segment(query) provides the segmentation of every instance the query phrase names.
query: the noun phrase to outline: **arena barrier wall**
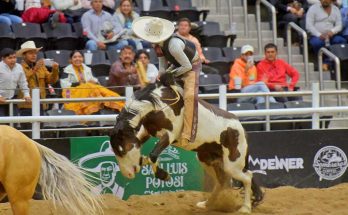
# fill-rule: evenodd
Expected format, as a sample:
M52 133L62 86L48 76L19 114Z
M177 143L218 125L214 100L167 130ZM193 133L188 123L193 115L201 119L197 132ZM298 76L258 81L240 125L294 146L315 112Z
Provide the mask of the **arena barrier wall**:
M249 166L260 185L267 187L274 187L286 185L305 188L306 187L329 187L344 182L348 182L347 162L348 144L348 130L299 130L294 131L253 132L248 133L249 151ZM88 172L95 184L94 193L112 193L123 199L128 199L130 195L136 194L138 195L187 190L208 190L204 184L205 174L197 160L194 152L188 152L171 146L163 152L160 157L162 167L170 173L172 177L171 181L165 182L154 179L150 166L144 166L134 180L127 180L122 176L109 143L109 137L84 137L82 138L58 139L44 139L39 142L64 155ZM144 145L142 153L149 154L157 139L152 138Z
M249 159L249 169L253 170L254 174L262 186L273 187L288 185L302 188L309 187L321 188L328 187L344 182L348 182L347 160L348 148L348 130L344 129L339 129L335 130L307 130L285 131L261 132L248 133L249 150L250 154Z
M116 161L115 156L111 148L108 137L85 137L81 138L70 138L70 140L64 139L43 139L38 142L51 148L59 153L64 155L80 167L86 170L91 177L89 179L95 183L94 192L99 193L111 193L123 199L127 199L134 194L140 195L167 192L173 192L187 190L203 190L204 172L196 158L196 153L187 151L174 147L168 147L160 156L161 167L166 170L171 174L171 179L166 182L161 181L153 177L153 173L150 166L143 167L134 180L128 180L122 176ZM158 139L152 138L142 147L142 153L149 154Z

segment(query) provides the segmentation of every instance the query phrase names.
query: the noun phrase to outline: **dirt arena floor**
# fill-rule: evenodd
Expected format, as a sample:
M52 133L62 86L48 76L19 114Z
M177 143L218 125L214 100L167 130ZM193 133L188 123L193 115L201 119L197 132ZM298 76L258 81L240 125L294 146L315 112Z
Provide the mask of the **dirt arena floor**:
M239 192L231 189L221 194L220 200L209 209L200 209L195 206L198 201L204 200L210 195L207 193L192 191L146 196L133 196L127 201L121 200L111 195L103 195L105 205L104 210L105 215L185 215L208 215L239 214L236 211L241 204L241 196ZM284 215L294 214L299 215L325 215L329 214L344 215L348 215L348 183L344 183L327 189L298 189L291 187L282 187L274 189L266 189L266 195L263 203L253 210L253 214L258 215L267 215L271 214ZM66 213L61 213L53 211L48 201L37 201L33 200L31 203L30 215L66 215ZM8 203L0 204L0 215L11 215L12 213Z

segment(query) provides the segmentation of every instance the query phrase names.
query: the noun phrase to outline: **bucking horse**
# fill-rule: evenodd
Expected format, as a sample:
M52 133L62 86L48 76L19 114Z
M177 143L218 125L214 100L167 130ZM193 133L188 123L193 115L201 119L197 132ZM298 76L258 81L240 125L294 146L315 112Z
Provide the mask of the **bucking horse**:
M151 165L156 177L163 180L168 180L170 177L167 172L158 166L158 157L163 150L170 145L181 147L186 150L195 151L200 162L206 172L214 178L215 184L211 198L215 197L230 184L231 178L242 182L245 190L244 203L238 212L251 213L252 205L255 205L263 199L263 193L253 178L252 172L247 169L247 163L248 146L245 132L238 118L233 114L218 108L208 103L203 100L199 100L198 109L198 118L196 141L185 146L181 145L179 141L183 127L183 112L184 104L182 94L182 89L179 85L168 87L163 85L159 83L150 84L135 93L131 99L117 117L115 126L110 135L110 141L120 168L122 174L129 179L135 178L135 174L139 172L142 166L147 165ZM145 141L152 136L160 139L148 156L142 156L140 150ZM205 208L209 200L197 203L198 207Z

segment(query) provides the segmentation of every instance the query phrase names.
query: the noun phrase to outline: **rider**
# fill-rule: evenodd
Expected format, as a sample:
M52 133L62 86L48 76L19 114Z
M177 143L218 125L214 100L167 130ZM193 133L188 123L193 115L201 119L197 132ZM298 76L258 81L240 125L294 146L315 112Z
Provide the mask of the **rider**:
M167 20L153 17L145 16L134 20L132 27L135 34L142 39L151 43L152 43L159 58L159 74L170 73L177 77L181 78L184 82L184 91L183 95L184 99L184 125L182 134L179 145L183 147L187 146L190 142L194 142L196 135L198 116L198 83L199 73L201 69L201 63L198 52L196 51L195 44L181 37L174 33L175 28L173 23ZM171 65L168 67L168 61Z

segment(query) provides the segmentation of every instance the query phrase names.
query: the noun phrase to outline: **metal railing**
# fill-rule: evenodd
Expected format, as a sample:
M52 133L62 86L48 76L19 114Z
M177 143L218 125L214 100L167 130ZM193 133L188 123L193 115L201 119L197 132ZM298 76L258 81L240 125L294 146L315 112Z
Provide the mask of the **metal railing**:
M258 43L259 54L262 55L263 53L262 42L262 38L261 19L261 3L265 6L271 11L272 15L272 24L273 42L276 46L277 44L277 27L276 10L274 6L266 0L257 0L256 3L256 11L257 25Z
M233 21L233 9L231 0L226 0L227 2L228 9L229 23L230 28L231 28Z
M243 0L243 6L244 22L244 35L247 37L249 37L249 30L248 15L248 7L247 0Z
M318 55L319 73L320 86L320 90L324 90L323 70L322 63L323 65L323 55L325 55L331 59L335 62L336 83L336 88L337 90L341 90L341 74L340 59L325 47L323 47L319 50ZM341 94L338 94L337 97L337 105L340 106L342 105L342 99ZM321 101L322 103L320 104L323 104L323 99Z
M299 26L293 22L290 22L287 26L287 38L288 58L288 62L291 66L292 64L292 46L291 48L292 41L291 43L292 37L292 33L291 29L293 29L295 30L302 35L303 41L303 55L304 61L305 81L305 87L307 88L309 85L309 69L308 50L308 37L306 31L304 30Z
M199 97L203 99L214 99L219 98L219 107L225 110L227 109L227 98L235 98L257 96L266 96L266 108L269 107L268 98L270 96L305 96L312 95L312 108L282 109L270 109L246 111L234 111L232 112L238 116L265 116L266 131L270 131L270 123L286 122L286 120L271 121L269 116L278 115L312 114L312 128L318 129L320 121L319 114L322 113L327 113L348 112L348 107L320 107L320 96L325 95L340 94L338 95L348 94L348 90L334 91L319 91L319 83L314 83L311 91L289 92L250 93L226 93L226 85L220 85L219 88L220 92L213 94L200 94ZM98 101L102 101L129 100L133 92L132 87L126 87L126 97L118 98L89 98L81 99L83 98L75 99L40 99L39 94L39 89L33 89L32 96L32 101L33 103L32 108L33 116L12 117L14 116L6 117L0 117L0 123L21 123L26 122L33 123L32 134L33 139L39 139L41 130L38 124L42 122L65 122L88 121L115 121L116 115L89 115L59 116L39 116L40 110L40 104L45 103L65 102ZM10 100L6 102L10 104L21 103L25 101L17 99L18 100ZM264 121L259 121L255 123L261 123ZM293 122L296 120L288 120L288 121ZM85 129L83 128L75 128L78 129Z

